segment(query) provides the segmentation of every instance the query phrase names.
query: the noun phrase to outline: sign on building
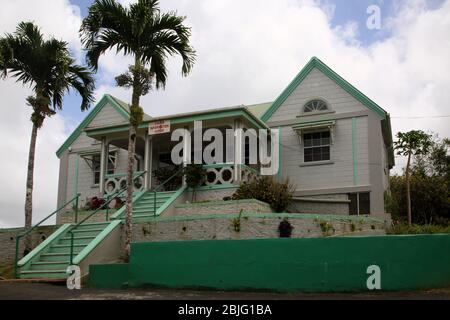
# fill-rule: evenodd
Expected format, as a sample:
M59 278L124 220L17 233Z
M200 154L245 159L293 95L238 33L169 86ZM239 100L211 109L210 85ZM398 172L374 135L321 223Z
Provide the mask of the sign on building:
M157 121L149 123L149 135L154 135L159 134L166 133L170 132L170 120L160 120L162 121Z

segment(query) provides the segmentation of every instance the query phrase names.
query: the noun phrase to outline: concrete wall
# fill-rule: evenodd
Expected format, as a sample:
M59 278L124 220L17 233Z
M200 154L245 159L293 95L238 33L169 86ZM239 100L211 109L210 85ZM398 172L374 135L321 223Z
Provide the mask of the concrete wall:
M15 255L16 236L23 233L25 229L23 228L15 228L11 229L0 229L0 265L10 264L14 263ZM42 226L37 228L31 232L32 244L33 249L42 242L60 226L56 226L53 225L49 226ZM22 238L20 242L19 259L22 258L22 254L24 249L24 239Z

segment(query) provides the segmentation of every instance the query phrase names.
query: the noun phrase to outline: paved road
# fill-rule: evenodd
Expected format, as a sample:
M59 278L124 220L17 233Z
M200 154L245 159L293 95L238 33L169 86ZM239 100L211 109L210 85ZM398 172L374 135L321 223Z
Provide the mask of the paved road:
M64 299L98 300L115 299L123 300L126 299L175 299L179 300L186 299L200 299L248 300L252 299L261 300L285 299L292 300L342 299L346 300L351 299L387 299L391 300L400 299L440 299L450 300L450 288L421 291L407 292L391 292L347 293L307 294L303 293L287 294L259 292L236 292L181 290L157 289L152 288L140 289L116 290L104 290L89 288L84 288L80 290L68 290L63 284L29 283L19 283L0 281L0 300L21 299L41 299L45 300Z

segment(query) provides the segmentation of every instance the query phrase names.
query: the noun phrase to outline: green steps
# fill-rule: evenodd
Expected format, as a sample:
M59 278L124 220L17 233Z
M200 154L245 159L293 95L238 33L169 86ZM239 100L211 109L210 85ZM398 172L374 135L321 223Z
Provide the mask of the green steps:
M20 269L20 278L26 278L30 279L35 278L67 278L66 270L69 264L71 253L71 236L70 231L73 227L68 227L66 231L62 233L57 237L44 249ZM101 223L86 223L79 226L73 230L73 259L94 240L111 222L103 222Z
M137 200L133 204L133 219L139 219L153 217L155 216L155 208L156 211L168 202L177 191L173 191L157 192L156 194L156 198L154 192L148 191L144 194ZM124 213L119 217L124 219Z
M37 278L51 278L62 279L67 278L66 270L69 265L71 246L71 235L70 231L74 226L67 224L60 227L52 236L47 239L43 246L23 259L23 264L18 268L20 278L26 278L30 279ZM95 246L90 243L97 243L104 237L106 228L110 232L117 226L120 220L115 220L108 222L104 222L84 223L73 230L73 260L79 253L84 252L79 256L77 261L85 257L86 249L90 252ZM143 194L133 204L133 218L138 219L144 219L154 217L156 211L167 204L172 198L176 192L157 192L156 197L153 192L148 191ZM123 219L123 213L118 219ZM101 237L96 239L99 235Z

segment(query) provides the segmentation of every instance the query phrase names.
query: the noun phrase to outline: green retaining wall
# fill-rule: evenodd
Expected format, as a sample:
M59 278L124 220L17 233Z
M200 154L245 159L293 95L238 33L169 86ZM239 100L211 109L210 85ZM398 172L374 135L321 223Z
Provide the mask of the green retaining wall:
M180 288L210 288L228 290L255 290L321 292L319 291L355 291L368 290L366 284L368 278L367 269L370 265L378 265L381 270L381 290L394 290L445 287L450 285L450 235L409 235L404 236L351 237L278 239L182 241L133 243L127 276L121 275L122 279L128 277L128 284L132 287L147 285ZM118 270L104 265L91 274L92 283L100 287L107 287ZM126 268L121 267L124 272Z
M118 264L105 264L89 265L89 286L100 288L120 289L128 286L128 278L129 274L128 271L129 265L124 263Z

